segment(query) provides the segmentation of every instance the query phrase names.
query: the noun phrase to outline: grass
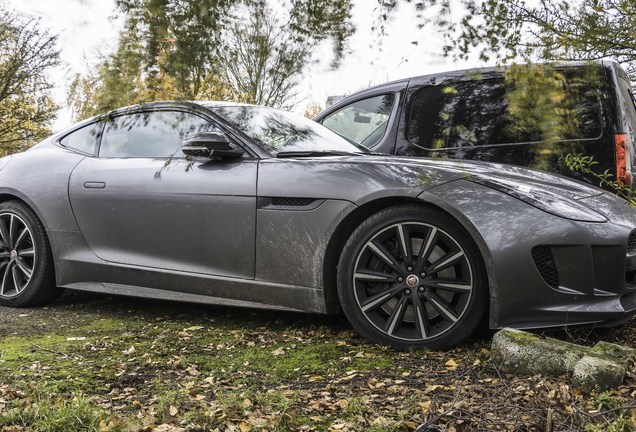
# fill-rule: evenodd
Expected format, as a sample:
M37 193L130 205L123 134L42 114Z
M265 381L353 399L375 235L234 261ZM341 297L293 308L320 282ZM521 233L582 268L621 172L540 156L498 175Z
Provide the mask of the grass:
M574 392L565 378L503 376L488 362L488 339L476 340L448 352L398 352L365 343L354 333L343 318L213 307L69 293L49 308L0 309L4 324L0 329L0 429L44 431L148 431L162 424L194 430L287 431L293 430L408 431L428 421L462 430L543 430L547 407L553 410L562 430L630 430L634 422L631 409L634 377L631 371L626 385L614 391L589 395ZM600 331L597 336L624 343L635 335L630 326L614 331ZM451 358L456 366L446 365Z

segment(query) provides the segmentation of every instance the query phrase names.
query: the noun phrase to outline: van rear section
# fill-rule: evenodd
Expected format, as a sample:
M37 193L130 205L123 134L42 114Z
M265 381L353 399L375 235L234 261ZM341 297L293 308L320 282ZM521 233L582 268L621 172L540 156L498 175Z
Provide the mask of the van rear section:
M615 141L615 159L616 179L626 186L634 190L634 180L636 165L635 161L636 155L636 101L628 76L622 68L614 63L609 66L611 68L616 97L615 99L616 109L616 128L614 137Z

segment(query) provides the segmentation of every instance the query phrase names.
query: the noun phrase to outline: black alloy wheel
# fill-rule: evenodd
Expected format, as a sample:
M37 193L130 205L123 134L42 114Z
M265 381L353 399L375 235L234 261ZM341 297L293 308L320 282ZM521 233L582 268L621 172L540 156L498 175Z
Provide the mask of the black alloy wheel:
M486 309L487 289L485 266L475 243L459 223L440 211L417 205L401 205L386 209L370 217L351 235L342 253L338 270L338 290L343 310L354 327L368 340L402 349L411 347L450 348L471 334L480 322Z

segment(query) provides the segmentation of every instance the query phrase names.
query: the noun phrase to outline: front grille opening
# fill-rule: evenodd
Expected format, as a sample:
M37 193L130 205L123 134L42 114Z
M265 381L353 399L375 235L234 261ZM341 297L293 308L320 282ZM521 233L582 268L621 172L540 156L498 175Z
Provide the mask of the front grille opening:
M559 277L553 255L550 247L544 246L537 246L532 249L532 256L536 266L542 278L551 288L559 288Z
M627 250L630 251L636 249L636 230L635 230L630 233L628 241Z
M307 206L313 203L316 199L308 198L295 198L277 197L272 199L272 205L276 206L291 207L302 207Z

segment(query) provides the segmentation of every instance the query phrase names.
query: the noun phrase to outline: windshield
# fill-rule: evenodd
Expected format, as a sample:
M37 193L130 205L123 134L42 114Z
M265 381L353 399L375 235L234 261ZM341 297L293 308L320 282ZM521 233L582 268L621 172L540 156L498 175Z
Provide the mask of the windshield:
M319 124L313 121L292 113L267 107L253 106L224 106L206 105L213 111L224 118L250 137L263 145L274 155L285 152L328 152L332 151L339 152L356 153L365 152L366 150L353 144Z

